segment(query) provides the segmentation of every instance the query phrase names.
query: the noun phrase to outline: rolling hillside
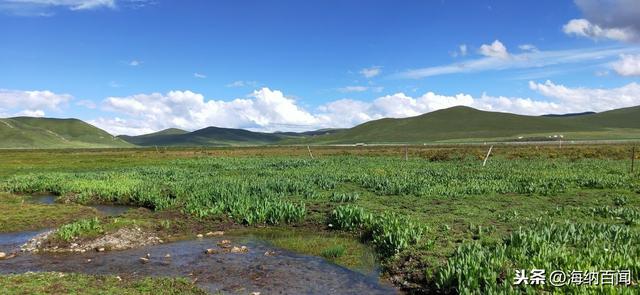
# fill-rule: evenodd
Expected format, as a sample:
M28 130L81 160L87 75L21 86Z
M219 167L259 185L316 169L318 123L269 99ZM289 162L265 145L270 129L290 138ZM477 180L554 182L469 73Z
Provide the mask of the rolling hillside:
M191 132L176 129L169 129L154 133L137 136L118 136L122 139L130 143L142 146L218 146L241 145L259 145L275 143L291 136L278 134L254 132L241 129L222 128L214 127L209 127Z
M587 113L563 115L528 116L505 113L482 111L467 107L454 107L408 118L396 119L388 118L367 122L349 129L326 129L299 133L291 132L262 133L239 129L209 127L191 132L174 128L139 136L113 136L104 131L77 119L59 119L20 117L0 119L0 148L99 148L149 146L222 146L288 144L340 144L369 143L405 143L499 141L534 140L545 139L552 135L563 135L565 140L624 139L640 139L640 106L597 113Z
M599 113L593 113L569 116L528 116L505 113L481 111L472 108L460 106L433 112L414 117L398 119L387 118L368 122L337 133L299 140L299 143L338 144L359 143L418 143L446 141L514 140L520 137L544 137L556 134L562 134L567 139L640 139L640 107L635 107L615 110Z
M60 119L44 118L22 117L0 119L0 148L100 148L123 147L131 147L132 145L96 127L77 119Z

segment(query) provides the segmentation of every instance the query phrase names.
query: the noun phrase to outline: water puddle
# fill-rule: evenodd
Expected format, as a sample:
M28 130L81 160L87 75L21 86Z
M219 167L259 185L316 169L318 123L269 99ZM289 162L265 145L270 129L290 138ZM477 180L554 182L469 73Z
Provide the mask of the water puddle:
M79 254L23 254L12 259L0 261L0 273L21 273L31 271L52 271L141 276L187 277L196 280L197 284L211 293L221 292L227 294L244 294L255 292L268 294L397 294L397 290L379 282L377 276L366 275L334 264L318 257L297 254L276 248L261 240L244 237L224 237L235 243L240 241L250 249L247 254L205 254L204 250L210 248L219 249L216 243L222 239L207 239L176 242L152 246L140 249L106 252L95 252ZM139 258L145 256L149 252L151 261L142 264ZM269 251L276 251L274 256L264 254ZM15 236L14 241L23 240L22 236Z
M104 215L109 216L118 216L123 214L130 209L134 209L137 207L122 205L85 205L88 207L95 208L99 212ZM41 204L50 205L55 204L57 196L46 194L42 195L34 195L25 197L25 201L35 204Z
M36 231L30 231L10 233L0 233L0 252L10 253L19 250L19 247L35 236L41 233L48 231L49 230L40 230Z

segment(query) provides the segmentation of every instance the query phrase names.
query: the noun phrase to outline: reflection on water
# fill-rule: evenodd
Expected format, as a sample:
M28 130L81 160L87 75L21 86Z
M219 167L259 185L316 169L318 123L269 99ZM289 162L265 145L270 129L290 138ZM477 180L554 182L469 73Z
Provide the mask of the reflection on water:
M128 210L137 207L122 205L88 205L86 206L94 208L99 212L104 215L109 216L116 216L121 215ZM48 205L55 204L56 196L52 195L35 195L26 197L25 196L25 200L30 203L39 204L44 204Z
M10 233L0 233L0 252L10 253L19 250L19 247L30 239L39 234L49 230L40 230L38 231L29 231Z

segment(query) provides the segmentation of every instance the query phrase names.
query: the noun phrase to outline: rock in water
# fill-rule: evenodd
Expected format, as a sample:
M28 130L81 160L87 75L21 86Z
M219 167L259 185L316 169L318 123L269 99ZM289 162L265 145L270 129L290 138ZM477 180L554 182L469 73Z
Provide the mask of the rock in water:
M206 235L207 236L220 236L224 235L224 232L222 231L216 231L212 232L208 232Z
M248 248L245 246L243 246L239 247L235 246L229 251L232 253L236 253L243 254L248 252Z

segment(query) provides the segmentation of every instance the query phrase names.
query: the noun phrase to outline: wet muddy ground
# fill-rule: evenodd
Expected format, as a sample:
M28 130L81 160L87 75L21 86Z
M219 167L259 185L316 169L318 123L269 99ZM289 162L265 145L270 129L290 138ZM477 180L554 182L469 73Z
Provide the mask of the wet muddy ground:
M91 274L109 274L125 276L152 276L189 277L205 290L214 293L245 294L253 292L264 294L393 294L398 292L393 288L378 281L377 275L367 275L336 265L318 257L302 255L274 248L259 240L239 237L224 237L235 243L239 241L250 250L246 253L232 253L206 254L205 249L218 248L218 244L223 238L182 241L122 251L92 252L77 254L23 254L11 259L0 261L0 273L22 273L30 271L46 271L77 272ZM29 238L26 233L22 235L0 235L0 247L7 248ZM148 262L143 263L140 257L149 257Z
M11 233L0 233L0 252L19 254L15 257L0 261L0 274L46 271L75 272L90 274L103 274L138 277L187 277L196 282L201 288L212 293L245 294L256 292L263 294L394 294L399 292L391 286L380 282L378 271L372 271L365 274L332 263L320 257L299 254L278 248L253 235L229 236L174 242L127 250L98 252L92 251L84 253L19 253L19 247L46 230ZM115 205L89 205L108 217L120 215L133 207ZM218 244L223 240L230 240L233 246L247 246L247 253L227 253ZM28 202L43 204L54 204L56 197L51 195L38 195L29 197ZM215 249L217 254L206 254L206 249Z

